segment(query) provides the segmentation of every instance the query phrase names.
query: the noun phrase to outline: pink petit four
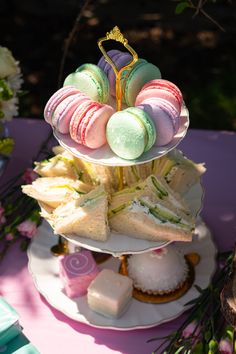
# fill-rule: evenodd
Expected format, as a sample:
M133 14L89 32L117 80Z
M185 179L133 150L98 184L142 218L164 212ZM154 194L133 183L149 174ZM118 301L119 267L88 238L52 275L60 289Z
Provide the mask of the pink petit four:
M64 286L65 293L71 298L79 296L85 295L88 287L93 279L96 277L99 272L99 270L91 252L87 250L81 250L81 251L59 257L59 275L61 279Z

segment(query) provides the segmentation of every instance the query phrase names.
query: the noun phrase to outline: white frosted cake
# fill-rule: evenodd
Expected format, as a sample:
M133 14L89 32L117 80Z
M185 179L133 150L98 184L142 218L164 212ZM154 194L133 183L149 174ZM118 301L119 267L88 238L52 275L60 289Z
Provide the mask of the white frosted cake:
M103 269L94 280L93 280L88 288L87 297L88 304L91 309L105 316L112 317L119 317L125 310L132 296L133 284L132 280L128 277L117 273L110 269Z
M150 252L128 256L128 275L133 280L135 288L140 290L149 294L166 294L179 288L185 281L188 275L188 266L185 260L184 255L173 246L169 244L169 246Z

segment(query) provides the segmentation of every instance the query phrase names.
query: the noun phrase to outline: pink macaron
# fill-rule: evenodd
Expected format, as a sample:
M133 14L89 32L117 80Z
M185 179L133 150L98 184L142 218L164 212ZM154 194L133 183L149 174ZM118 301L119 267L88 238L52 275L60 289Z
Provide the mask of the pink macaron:
M180 121L180 117L179 113L173 105L169 101L162 99L151 98L144 100L142 104L138 105L137 107L144 110L151 118L155 125L157 136L155 146L164 146L170 143L177 132L179 128Z
M69 133L69 129L70 121L72 117L74 112L79 105L85 101L90 101L89 97L79 91L79 93L67 97L62 101L58 104L55 110L52 115L52 126L58 131L63 134L67 134Z
M64 87L56 91L50 98L45 106L44 113L44 117L47 123L52 124L52 117L53 113L58 105L59 104L67 97L79 93L79 90L72 86L66 86L68 87Z
M159 79L155 79L157 80L152 80L150 81L144 85L139 93L136 98L135 105L137 106L141 104L147 99L152 98L163 99L171 103L179 113L180 113L183 102L183 99L182 94L179 88L173 83L167 80Z
M81 135L79 130L81 126L80 124L82 120L89 110L93 107L94 107L94 101L90 100L91 101L85 101L80 105L78 106L74 112L70 121L69 130L69 131L71 138L79 144L83 144L82 143Z
M78 143L88 147L94 149L98 148L102 146L107 143L106 134L106 126L109 119L114 112L114 110L111 106L104 104L99 103L95 101L89 100L90 101L85 101L75 110L70 122L70 127L69 127L71 138Z

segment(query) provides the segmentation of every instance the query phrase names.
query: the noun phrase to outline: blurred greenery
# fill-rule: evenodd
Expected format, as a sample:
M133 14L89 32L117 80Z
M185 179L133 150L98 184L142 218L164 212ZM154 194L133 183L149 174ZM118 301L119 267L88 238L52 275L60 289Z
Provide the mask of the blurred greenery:
M78 26L76 34L70 46L63 73L63 77L85 62L97 63L101 54L97 46L97 40L117 24L140 56L157 65L161 70L163 77L176 83L183 92L185 101L190 113L190 128L236 130L236 25L236 10L235 1L208 1L204 7L206 12L224 27L225 32L221 31L217 26L200 13L194 17L194 10L185 6L181 14L176 14L176 7L179 1L165 0L141 0L131 1L99 0L90 2ZM20 62L24 78L24 90L29 92L21 98L20 115L25 117L42 118L44 105L51 94L57 89L60 64L66 39L73 26L76 17L84 1L71 0L1 0L0 9L0 17L1 45L8 47ZM198 4L197 0L193 4Z

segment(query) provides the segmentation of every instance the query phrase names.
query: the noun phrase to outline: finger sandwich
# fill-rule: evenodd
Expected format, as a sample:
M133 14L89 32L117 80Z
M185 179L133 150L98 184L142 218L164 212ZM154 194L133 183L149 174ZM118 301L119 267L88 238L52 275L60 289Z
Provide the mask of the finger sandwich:
M109 222L112 229L122 234L129 235L133 237L155 241L165 240L178 241L191 241L194 228L194 219L190 214L189 210L184 201L172 191L164 181L151 175L145 181L134 187L125 189L112 195L112 199L109 208Z
M55 208L62 204L66 203L71 198L74 196L79 198L81 196L89 192L93 187L80 181L65 177L41 177L34 180L32 184L22 186L22 191L29 196L39 201L44 203L53 208Z
M109 234L109 228L107 218L108 205L107 194L105 191L103 186L99 186L80 198L74 198L67 203L56 208L49 217L51 223L56 234L75 234L78 236L100 241L106 241Z

